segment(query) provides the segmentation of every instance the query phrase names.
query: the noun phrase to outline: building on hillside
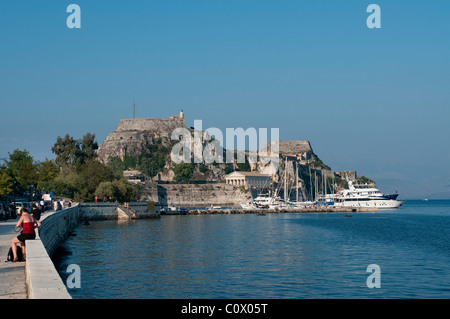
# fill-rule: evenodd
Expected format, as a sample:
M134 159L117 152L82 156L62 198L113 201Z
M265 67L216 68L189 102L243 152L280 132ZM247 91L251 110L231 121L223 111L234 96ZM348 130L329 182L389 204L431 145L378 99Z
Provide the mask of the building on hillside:
M267 174L262 174L258 172L249 172L235 171L225 176L226 184L238 186L244 186L255 189L261 189L266 188L270 186L272 182L272 176Z
M130 183L136 184L143 183L145 180L145 175L141 172L137 170L130 169L126 169L128 170L123 171L123 175L127 180Z

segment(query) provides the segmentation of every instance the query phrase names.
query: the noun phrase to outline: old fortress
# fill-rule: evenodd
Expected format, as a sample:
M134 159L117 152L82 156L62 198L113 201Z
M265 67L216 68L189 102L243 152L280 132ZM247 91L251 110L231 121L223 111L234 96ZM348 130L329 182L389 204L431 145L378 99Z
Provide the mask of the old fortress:
M356 171L333 172L319 160L313 151L309 141L305 140L278 141L279 161L279 167L275 173L260 163L249 163L250 169L246 171L239 171L238 166L233 163L231 171L224 170L226 164L216 165L208 165L208 177L202 180L209 183L171 184L175 182L173 170L175 165L168 157L165 168L154 177L146 177L136 170L130 170L123 172L129 180L141 183L142 197L163 205L168 204L188 206L193 206L201 204L210 205L235 205L251 198L251 194L267 188L272 182L277 183L281 182L285 173L292 180L297 172L300 178L301 197L306 198L310 187L312 174L316 177L328 178L336 183L342 182L344 175L351 178L356 178ZM180 114L166 118L145 118L121 119L116 129L110 133L100 146L97 153L100 161L106 164L111 156L123 160L126 154L138 155L150 145L154 145L156 140L163 140L169 146L172 131L177 128L187 128L184 114L182 110ZM203 175L195 167L194 176ZM273 146L273 142L268 145L269 153ZM136 175L142 176L136 180Z

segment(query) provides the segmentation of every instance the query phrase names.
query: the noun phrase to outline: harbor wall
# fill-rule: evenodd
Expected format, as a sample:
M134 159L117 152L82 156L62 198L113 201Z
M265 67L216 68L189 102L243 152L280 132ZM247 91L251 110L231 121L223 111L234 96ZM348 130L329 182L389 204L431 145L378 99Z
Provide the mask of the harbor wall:
M47 212L42 215L41 224L36 233L36 239L26 241L26 261L25 272L28 295L28 299L72 299L64 283L58 273L52 261L51 257L59 246L66 240L69 235L81 222L91 220L125 219L140 218L154 218L159 217L159 214L152 211L147 211L147 203L130 203L130 210L120 208L118 204L96 203L82 203L66 209L54 212Z
M51 259L52 255L55 251L79 223L79 208L77 204L76 206L70 208L54 212L45 213L41 221L41 227L38 229L35 240L28 240L26 243L26 266L25 268L28 293L28 299L72 299L60 277Z
M160 206L170 206L190 208L199 207L221 206L222 207L237 207L252 200L251 192L246 188L223 183L205 184L166 184L146 183L142 189L141 194L142 198L149 201L153 201Z
M94 221L107 220L128 219L159 218L159 213L154 210L148 211L147 208L147 202L129 202L129 211L122 206L117 203L79 203L80 211L80 221Z

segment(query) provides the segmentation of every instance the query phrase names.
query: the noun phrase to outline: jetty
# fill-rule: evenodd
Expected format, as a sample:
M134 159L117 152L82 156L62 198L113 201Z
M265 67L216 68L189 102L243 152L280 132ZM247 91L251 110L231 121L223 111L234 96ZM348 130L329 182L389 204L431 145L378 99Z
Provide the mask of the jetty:
M195 208L179 210L169 211L161 213L161 215L186 215L219 214L256 214L260 215L267 214L292 213L347 213L370 212L379 212L378 208L365 208L361 207L355 208L322 207L313 207L309 208L301 208L279 209L247 209L231 208L219 209L221 208L213 209L195 209Z

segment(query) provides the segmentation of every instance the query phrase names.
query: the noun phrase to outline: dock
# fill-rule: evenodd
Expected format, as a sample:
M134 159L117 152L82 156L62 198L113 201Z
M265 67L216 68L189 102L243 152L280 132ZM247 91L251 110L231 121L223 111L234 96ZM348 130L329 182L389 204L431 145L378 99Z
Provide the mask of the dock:
M342 213L375 212L379 212L378 208L365 208L361 207L355 208L347 208L325 207L314 207L310 208L302 208L280 209L213 209L198 209L192 208L188 210L177 211L173 211L161 213L161 215L186 215L221 214L260 214L258 215L266 214L289 213L337 213L335 212Z

